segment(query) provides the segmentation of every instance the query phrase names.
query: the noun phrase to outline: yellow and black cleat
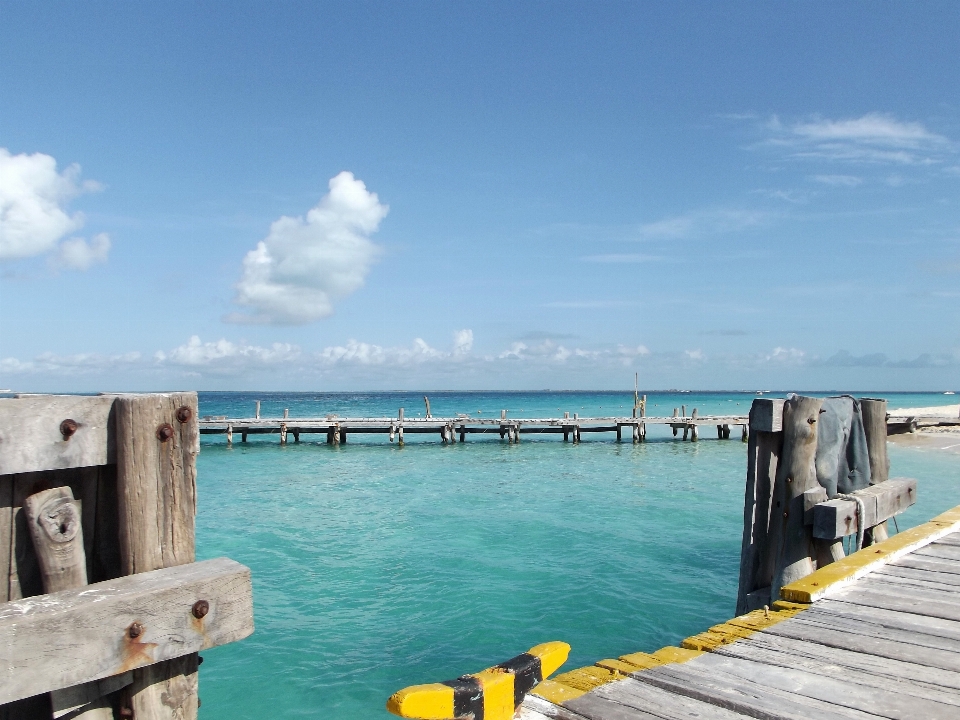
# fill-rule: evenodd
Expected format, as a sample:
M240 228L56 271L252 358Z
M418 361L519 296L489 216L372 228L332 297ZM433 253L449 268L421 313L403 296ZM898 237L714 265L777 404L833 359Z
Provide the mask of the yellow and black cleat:
M390 697L386 706L390 712L401 717L423 720L510 720L526 694L563 664L568 656L571 646L562 642L549 642L537 646L512 659L477 673L462 676L454 680L404 688Z

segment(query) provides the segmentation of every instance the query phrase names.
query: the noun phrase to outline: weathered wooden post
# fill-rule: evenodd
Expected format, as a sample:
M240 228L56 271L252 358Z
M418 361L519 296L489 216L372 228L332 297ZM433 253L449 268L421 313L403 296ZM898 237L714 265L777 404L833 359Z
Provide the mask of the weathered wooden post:
M231 423L227 425L226 437L227 445L232 447L233 441L233 427Z
M424 399L426 411L426 418L432 418L431 413L430 404L429 400L427 396L424 396Z
M261 406L261 402L262 401L258 400L256 402L255 419L259 420L260 418Z
M195 393L176 393L166 395L120 396L115 403L120 554L123 574L129 575L193 562L196 506L196 456L199 451L199 436L197 422L197 397ZM129 691L129 706L136 720L185 720L196 718L198 703L197 653L193 653L136 670Z
M868 449L871 478L870 485L876 485L889 479L889 459L887 449L887 401L883 399L861 398L860 403L861 411ZM872 545L889 538L887 522L884 521L865 532L864 546Z
M775 558L774 549L776 533L772 529L776 516L773 506L774 481L783 443L782 420L784 400L755 399L750 410L748 423L751 429L748 448L744 508L744 521L737 606L737 615L772 604L771 589Z
M404 408L400 407L398 414L398 446L402 447L404 444L404 428L403 424L404 420Z
M88 583L80 507L70 488L61 486L42 491L26 498L23 507L39 565L45 594L82 587ZM82 705L82 709L70 714L71 720L113 720L113 711L108 698L101 696L77 696L80 688L50 692L50 700L53 712L57 717L77 705ZM128 683L131 678L127 675L118 687Z
M286 422L281 422L280 427L280 445L287 445L287 426Z
M779 516L779 539L776 563L771 588L771 598L778 598L781 587L810 574L815 570L814 560L816 556L811 527L804 523L804 492L819 487L816 474L815 461L819 415L823 400L816 398L793 396L785 400L783 412L783 452L777 469L775 492L775 515Z

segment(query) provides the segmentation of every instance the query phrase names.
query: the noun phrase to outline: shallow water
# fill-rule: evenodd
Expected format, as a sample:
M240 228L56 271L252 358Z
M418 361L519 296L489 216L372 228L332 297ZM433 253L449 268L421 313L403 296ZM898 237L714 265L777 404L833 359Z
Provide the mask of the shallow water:
M730 616L734 609L741 537L745 446L739 440L681 443L660 430L647 444L615 443L609 435L585 435L581 445L564 444L557 436L525 436L518 447L489 438L446 447L424 435L400 449L381 436L353 436L339 448L315 441L279 447L276 436L253 436L249 444L227 448L221 436L205 436L198 462L198 557L229 556L253 569L257 632L244 642L207 651L201 674L202 718L387 718L385 698L405 685L447 679L501 661L545 640L565 640L573 649L566 668L676 642ZM322 416L394 415L398 406L414 417L422 396L413 394L261 395L201 394L201 414L252 414L253 399L263 397L262 415ZM631 396L589 393L449 394L430 395L433 415L482 412L489 418L507 407L510 417L554 415L553 407L590 416L622 404L632 408ZM900 530L960 503L960 464L958 457L890 446L892 473L920 479L918 504L899 519ZM651 395L647 405L699 407L701 414L749 407L752 394ZM932 405L950 398L919 394L889 397L891 406Z

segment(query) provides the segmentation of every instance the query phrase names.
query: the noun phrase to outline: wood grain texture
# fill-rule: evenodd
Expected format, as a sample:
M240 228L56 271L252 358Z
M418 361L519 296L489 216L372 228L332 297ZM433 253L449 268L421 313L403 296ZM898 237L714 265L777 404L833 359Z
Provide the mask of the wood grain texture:
M0 475L0 603L8 601L10 597L10 588L13 522L13 475Z
M706 668L699 662L708 655L682 665L668 665L637 673L636 679L674 693L696 699L756 718L767 720L875 720L876 716L859 710L834 705L821 699L809 697L801 693L781 690L712 667Z
M720 654L747 655L751 653L755 659L768 658L775 664L786 666L795 662L813 662L825 672L844 673L848 670L861 672L887 682L893 682L900 686L910 686L903 691L925 693L929 690L946 690L948 696L956 701L960 696L960 673L849 650L761 632L716 651Z
M917 480L908 478L898 478L854 492L850 494L861 498L864 504L864 524L866 528L871 528L906 509L915 503ZM858 532L857 506L856 501L838 498L819 503L812 508L814 538L829 539L838 539Z
M195 460L199 449L197 393L162 394L117 396L114 407L117 453L118 526L121 572L126 575L175 566L193 562L195 551L196 476ZM135 672L129 701L136 720L194 720L197 715L197 662L195 658L164 663ZM181 423L177 416L180 408L189 410L189 420Z
M60 396L42 395L0 400L0 474L8 474L91 466L104 465L115 461L114 447L110 440L109 426L114 398L109 396ZM69 418L77 423L77 430L66 440L61 433L61 423Z
M253 631L252 598L249 569L225 557L121 578L48 595L5 603L0 609L0 702L7 702L45 692L95 680L247 637ZM206 616L198 620L191 611L197 600L206 600L210 608ZM131 637L130 628L136 622L143 628L139 635ZM184 681L195 688L195 679Z
M627 718L655 718L665 720L685 720L689 718L699 718L703 720L740 720L745 717L739 713L695 699L671 693L653 685L640 682L633 678L623 680L608 684L567 703L568 707L591 719L604 720L620 717Z
M960 641L960 622L939 618L935 618L838 600L827 599L819 602L812 608L810 617L815 619L824 614L837 618L845 618L855 621L866 629L873 625L915 633L928 634Z
M37 557L45 594L87 585L86 557L80 507L69 487L56 487L33 494L25 499L23 509Z
M777 599L783 586L809 575L815 570L813 560L816 555L811 529L804 524L803 494L818 485L814 460L817 446L817 431L822 399L794 395L783 403L783 452L777 470L773 497L775 501L771 513L771 528L776 515L779 540L771 588L771 596Z
M583 716L564 707L550 702L537 696L528 694L524 699L521 705L522 708L536 712L553 720L583 720Z
M709 654L698 658L697 667L711 674L723 672L767 689L774 688L784 692L825 702L836 708L846 708L897 720L913 720L918 717L928 718L932 720L946 720L956 717L958 711L956 705L896 692L891 683L864 686L856 682L849 672L840 677L814 672L797 666L788 668L738 657Z
M888 566L892 568L908 568L931 571L943 574L951 574L960 575L960 563L942 558L920 556L915 553L899 558Z

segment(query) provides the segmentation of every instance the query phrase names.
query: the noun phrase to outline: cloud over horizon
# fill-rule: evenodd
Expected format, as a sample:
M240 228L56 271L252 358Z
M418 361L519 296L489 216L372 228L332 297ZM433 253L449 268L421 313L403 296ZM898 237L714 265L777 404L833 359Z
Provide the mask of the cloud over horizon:
M303 218L283 216L272 224L268 236L247 253L243 261L243 274L237 285L235 303L251 309L250 313L233 313L224 318L227 322L273 324L307 324L333 314L335 302L360 289L380 250L369 238L390 210L350 172L343 171L329 181L329 192Z
M81 167L74 163L58 174L56 159L43 153L13 155L5 148L0 148L0 260L12 260L32 257L58 251L52 262L55 267L85 270L95 263L105 262L111 246L109 236L105 233L97 234L89 243L83 237L72 237L58 245L62 238L84 226L85 218L79 211L69 215L67 208L69 201L84 193L99 191L103 186L92 180L80 181Z

